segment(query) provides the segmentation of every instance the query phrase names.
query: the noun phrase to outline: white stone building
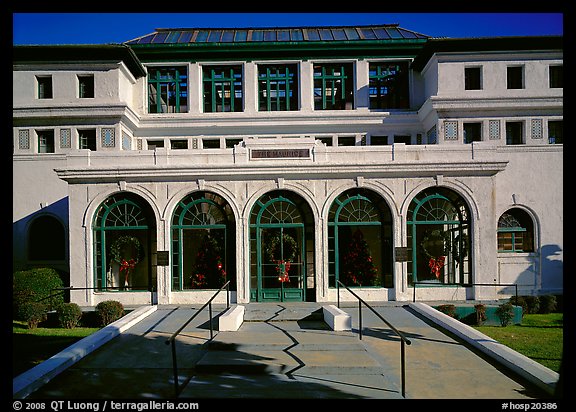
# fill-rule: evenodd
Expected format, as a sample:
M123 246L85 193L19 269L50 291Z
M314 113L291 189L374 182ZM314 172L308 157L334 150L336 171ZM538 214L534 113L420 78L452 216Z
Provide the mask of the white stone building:
M506 298L514 293L513 283L521 294L563 294L563 59L562 36L436 39L393 25L380 26L274 29L163 29L121 45L14 46L13 69L13 257L15 270L44 265L59 269L72 287L71 301L88 306L110 298L128 304L180 304L204 302L227 280L231 280L232 302L281 301L336 301L338 279L369 301L411 300L416 290L418 300Z

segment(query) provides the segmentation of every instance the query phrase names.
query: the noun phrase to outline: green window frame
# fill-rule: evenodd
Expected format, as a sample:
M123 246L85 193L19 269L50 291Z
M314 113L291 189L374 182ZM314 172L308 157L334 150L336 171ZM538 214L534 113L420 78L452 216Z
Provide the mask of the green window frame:
M234 216L231 208L224 198L214 193L201 191L188 194L178 203L173 213L171 229L172 279L172 289L178 291L198 289L219 289L227 280L231 280L231 289L235 288L235 271L233 258L235 250L234 243Z
M412 201L409 207L407 217L407 239L408 255L407 268L409 285L423 281L432 284L458 284L465 285L471 283L470 232L469 210L463 199L455 192L446 188L429 188L419 193Z
M288 65L258 65L258 87L259 111L289 111L298 109L298 85L297 64L290 64Z
M313 65L314 89L314 110L346 110L354 108L353 77L353 67L352 63L329 64L321 63Z
M533 232L533 225L532 220L526 212L518 208L514 208L507 211L501 215L498 221L497 235L498 253L525 253L534 251Z
M38 140L38 153L55 153L55 149L54 130L37 130L36 132Z
M408 62L373 62L369 64L369 93L370 109L404 109L409 107L409 93Z
M126 290L149 290L152 283L149 257L151 230L153 228L151 214L144 203L138 196L131 194L117 194L109 197L98 207L93 220L93 240L95 279L95 286L99 291L115 290L126 285L122 283L122 270L114 267L112 248L119 239L126 237L136 239L141 248L140 255L137 263L132 270L132 276L129 286ZM114 285L112 278L115 269L119 278L118 285Z
M83 130L78 130L79 149L87 149L93 151L97 151L96 142L96 129L87 129Z
M188 111L188 80L187 69L184 67L148 67L148 113L184 113Z
M78 75L78 88L79 98L94 98L94 75Z
M242 66L202 66L203 78L203 100L205 113L216 112L243 112L243 81Z
M328 234L329 287L337 287L336 281L340 280L346 285L352 287L359 286L394 287L392 253L392 230L391 213L389 208L381 197L367 190L359 189L352 189L341 194L334 201L329 211Z
M43 76L36 76L37 92L37 99L49 99L53 98L53 93L52 76L48 75Z

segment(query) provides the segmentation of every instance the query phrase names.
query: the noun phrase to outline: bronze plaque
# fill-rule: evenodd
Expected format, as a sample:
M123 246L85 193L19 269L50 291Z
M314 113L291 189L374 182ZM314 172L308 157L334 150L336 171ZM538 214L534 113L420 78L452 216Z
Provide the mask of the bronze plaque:
M157 266L169 266L169 252L167 251L157 251Z
M395 250L395 261L398 262L405 262L409 260L408 257L408 248L406 247L396 247Z

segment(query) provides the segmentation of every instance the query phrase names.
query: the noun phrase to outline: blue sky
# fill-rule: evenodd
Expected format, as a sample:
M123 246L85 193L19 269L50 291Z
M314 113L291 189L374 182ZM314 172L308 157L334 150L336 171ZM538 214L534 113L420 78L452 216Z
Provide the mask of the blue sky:
M279 27L294 26L361 25L398 23L401 27L435 37L485 37L502 36L557 35L563 34L563 13L360 13L347 12L341 13L254 13L245 13L13 13L13 44L92 44L121 43L152 32L157 28L212 27Z

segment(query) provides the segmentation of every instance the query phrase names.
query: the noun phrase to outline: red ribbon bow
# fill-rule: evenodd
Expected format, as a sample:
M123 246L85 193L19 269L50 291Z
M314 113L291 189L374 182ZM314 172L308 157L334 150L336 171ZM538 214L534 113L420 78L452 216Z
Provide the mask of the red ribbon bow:
M431 274L435 275L435 276L438 280L440 276L440 271L444 265L445 263L445 256L441 256L436 259L432 258L429 261L429 266L431 270Z
M125 278L125 284L129 283L128 282L128 278L130 271L131 270L135 268L136 262L133 258L128 261L124 259L123 259L120 265L120 273L125 270L126 271Z

